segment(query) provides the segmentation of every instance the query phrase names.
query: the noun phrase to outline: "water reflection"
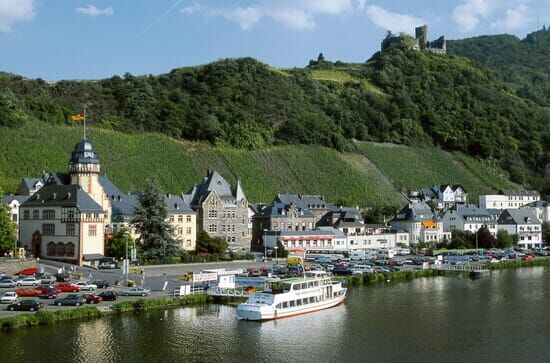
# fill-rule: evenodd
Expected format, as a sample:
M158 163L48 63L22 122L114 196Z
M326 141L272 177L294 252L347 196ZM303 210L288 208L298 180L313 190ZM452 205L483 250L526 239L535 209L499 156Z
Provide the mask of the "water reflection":
M221 305L152 311L147 313L116 316L80 323L61 323L54 326L22 330L2 335L2 353L0 361L19 362L117 362L124 361L147 362L213 361L228 362L323 362L388 361L549 361L546 349L550 336L547 324L550 307L548 303L550 282L544 270L534 268L514 271L497 271L489 278L475 280L445 277L429 278L371 288L352 288L345 304L331 309L290 318L261 323L237 320L234 306Z

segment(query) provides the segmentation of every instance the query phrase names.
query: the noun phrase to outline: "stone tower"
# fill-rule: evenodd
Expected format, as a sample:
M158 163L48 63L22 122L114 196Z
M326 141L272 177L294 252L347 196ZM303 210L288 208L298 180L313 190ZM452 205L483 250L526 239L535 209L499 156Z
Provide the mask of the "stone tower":
M415 30L415 38L417 39L420 49L424 49L428 47L429 38L428 35L428 29L427 25L421 25L423 26L416 27Z

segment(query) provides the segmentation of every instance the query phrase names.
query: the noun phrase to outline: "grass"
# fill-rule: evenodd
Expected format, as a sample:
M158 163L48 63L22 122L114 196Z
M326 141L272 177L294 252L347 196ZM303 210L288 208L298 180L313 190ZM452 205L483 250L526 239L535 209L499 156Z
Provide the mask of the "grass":
M371 143L357 143L359 153L341 153L326 147L307 145L276 146L252 151L198 142L178 141L163 135L151 133L130 135L104 129L88 128L88 134L102 162L102 172L124 192L141 190L147 176L158 175L166 193L180 194L189 190L193 185L202 181L208 169L216 169L233 185L240 179L249 200L253 202L271 202L277 193L314 194L324 195L328 202L362 207L383 206L400 207L405 201L401 193L402 189L428 187L434 184L455 183L463 184L473 199L480 193L511 186L494 168L486 169L484 164L459 154L450 154L435 148L412 148ZM66 172L68 160L73 147L82 137L81 127L30 122L17 128L0 127L0 189L15 194L23 177L37 177L43 172Z
M82 307L80 308L65 310L61 310L53 312L42 310L35 313L27 313L0 319L0 327L4 330L11 330L22 327L26 327L38 325L51 325L64 320L71 320L92 318L101 317L101 312L95 307Z
M356 77L349 73L345 72L341 70L311 70L311 77L316 80L334 82L342 84L349 82L357 83L361 83L366 91L376 94L381 95L385 95L385 93L379 88L369 81L365 79L360 79Z
M156 299L140 299L132 301L126 301L115 304L111 306L111 309L117 313L121 313L133 311L145 311L153 309L184 306L205 304L211 301L211 296L203 294L198 294L182 297L168 297Z

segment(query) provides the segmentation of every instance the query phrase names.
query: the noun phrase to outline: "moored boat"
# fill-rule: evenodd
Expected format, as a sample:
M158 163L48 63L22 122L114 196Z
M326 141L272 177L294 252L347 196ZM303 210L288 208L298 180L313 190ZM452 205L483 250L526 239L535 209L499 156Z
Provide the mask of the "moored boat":
M270 284L270 288L263 292L259 292L251 294L246 302L238 305L237 309L237 313L240 318L247 320L269 320L307 313L329 308L337 305L343 302L346 296L347 289L343 287L340 282L333 282L327 274L323 271L311 271L305 273L303 278L284 279Z

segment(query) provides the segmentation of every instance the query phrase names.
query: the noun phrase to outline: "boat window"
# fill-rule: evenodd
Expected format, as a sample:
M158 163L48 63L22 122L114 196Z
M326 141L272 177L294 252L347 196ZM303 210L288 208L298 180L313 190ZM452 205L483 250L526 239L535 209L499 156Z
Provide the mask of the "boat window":
M299 306L303 305L302 304L302 300L300 299L296 301L296 305Z
M279 309L282 307L281 303L280 303L276 305L276 308Z
M283 308L288 308L288 302L284 301L286 302L281 303L283 304Z
M302 301L303 299L303 304L308 304L308 298L303 298Z
M291 301L289 302L290 306L291 307L295 307L296 306L295 301Z
M295 284L293 289L296 290L300 290L300 285L302 284Z
M310 304L315 302L315 297L309 297L309 302Z
M301 286L302 289L306 289L307 287L307 283L302 283Z

